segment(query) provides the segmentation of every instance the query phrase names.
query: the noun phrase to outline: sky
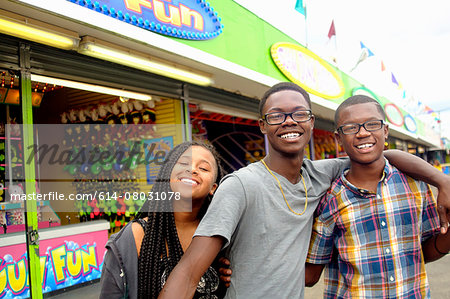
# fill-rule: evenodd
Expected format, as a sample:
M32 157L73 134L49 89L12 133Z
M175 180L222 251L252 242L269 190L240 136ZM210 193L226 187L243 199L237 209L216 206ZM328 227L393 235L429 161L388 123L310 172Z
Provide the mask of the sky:
M377 94L382 95L432 126L450 139L450 93L446 90L450 83L450 4L449 0L432 0L428 1L406 0L303 0L306 6L306 19L294 9L299 0L278 0L275 4L274 0L234 0L295 39L323 58L329 61L335 58L337 67L362 83ZM355 66L361 54L361 41L374 54ZM419 102L430 107L442 121L438 123L434 116L420 111ZM328 34L333 19L335 26L336 36L329 39ZM381 71L381 60L386 67L386 71ZM392 81L392 73L399 84L395 85Z
M440 127L444 136L450 137L450 94L448 90L450 83L450 8L450 0L440 0L421 1L415 0L379 0L375 1L357 0L311 0L306 2L307 10L307 41L310 49L316 50L326 57L336 57L338 67L366 84L374 91L384 93L389 99L394 98L395 103L409 107L419 101L433 109L441 119ZM356 64L361 52L360 41L375 54L361 62L354 70L350 71ZM330 40L327 35L332 21L334 19L336 35ZM392 84L392 73L402 88ZM384 64L387 71L381 72L381 60ZM427 120L430 115L418 113ZM404 89L406 98L402 97Z

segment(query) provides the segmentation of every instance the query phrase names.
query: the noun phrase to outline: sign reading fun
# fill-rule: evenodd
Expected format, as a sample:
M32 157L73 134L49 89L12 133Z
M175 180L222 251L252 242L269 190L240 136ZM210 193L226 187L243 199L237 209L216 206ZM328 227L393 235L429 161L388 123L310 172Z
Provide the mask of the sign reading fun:
M214 38L221 34L223 26L220 18L207 1L203 0L67 0L124 22L158 33L165 35L184 39L197 40L205 40Z
M40 240L39 256L40 268L40 279L43 293L48 293L100 278L103 265L103 259L105 252L105 244L108 238L107 231L93 231L62 237ZM30 290L28 272L28 264L25 243L18 243L0 247L0 299L17 299L30 297ZM73 233L77 232L77 228L72 228Z

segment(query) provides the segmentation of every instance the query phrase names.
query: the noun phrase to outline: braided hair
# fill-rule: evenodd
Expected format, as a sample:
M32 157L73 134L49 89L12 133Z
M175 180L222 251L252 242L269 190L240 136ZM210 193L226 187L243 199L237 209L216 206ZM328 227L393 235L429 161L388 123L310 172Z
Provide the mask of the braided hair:
M138 214L136 218L148 218L138 260L138 298L157 298L161 288L161 279L164 269L169 269L170 273L179 261L184 252L183 251L178 236L171 201L166 200L156 201L147 200ZM223 172L219 162L219 157L213 146L205 143L187 141L176 146L168 155L160 169L155 183L152 189L152 193L159 194L172 191L170 187L170 179L171 173L176 163L182 154L192 146L201 146L210 151L213 155L216 161L217 167L217 172L216 183L218 184L222 176ZM208 207L211 199L210 194L201 207L198 217L202 218ZM163 259L160 257L171 257ZM159 212L161 211L171 211L169 212Z

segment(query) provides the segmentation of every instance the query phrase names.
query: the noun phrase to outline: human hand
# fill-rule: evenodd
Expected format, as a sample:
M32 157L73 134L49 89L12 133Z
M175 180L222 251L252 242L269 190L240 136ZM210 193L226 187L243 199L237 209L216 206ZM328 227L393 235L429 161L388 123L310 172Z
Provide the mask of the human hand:
M230 286L232 271L230 268L230 262L227 258L223 257L222 256L219 260L220 265L219 267L220 279L228 289L229 285Z
M449 229L450 215L450 176L448 176L445 183L439 185L438 192L437 203L441 229L441 234L446 234L447 230Z

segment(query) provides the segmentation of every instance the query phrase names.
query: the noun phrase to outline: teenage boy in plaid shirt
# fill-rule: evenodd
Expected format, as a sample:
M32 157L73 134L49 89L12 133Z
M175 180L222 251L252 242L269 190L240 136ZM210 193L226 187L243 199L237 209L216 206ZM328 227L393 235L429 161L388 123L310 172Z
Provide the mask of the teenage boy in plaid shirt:
M388 125L384 124L385 114L378 102L369 97L359 95L351 97L342 103L336 111L335 118L337 129L336 136L351 160L351 167L334 181L329 191L322 199L318 206L310 244L306 267L306 286L312 286L317 282L325 265L327 265L325 283L324 298L430 298L430 292L424 263L438 259L450 251L450 233L439 235L439 223L436 204L429 186L422 182L412 179L391 166L383 156L384 144L388 134Z

